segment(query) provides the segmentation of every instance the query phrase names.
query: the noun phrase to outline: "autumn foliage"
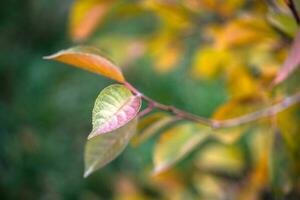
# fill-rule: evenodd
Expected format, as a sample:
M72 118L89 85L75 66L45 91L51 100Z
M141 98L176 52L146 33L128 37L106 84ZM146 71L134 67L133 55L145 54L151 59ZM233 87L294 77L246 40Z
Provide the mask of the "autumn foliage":
M298 18L299 2L286 0L262 1L230 0L226 1L214 0L202 0L166 1L154 0L132 1L77 0L73 4L70 15L70 37L76 46L44 58L69 64L106 77L118 82L102 90L96 100L93 111L93 128L86 141L85 154L85 177L96 171L115 159L126 147L130 143L135 147L142 145L151 138L157 136L153 149L153 169L147 171L148 176L147 185L155 190L162 198L171 199L261 199L265 193L279 198L293 194L299 197L300 185L300 125L299 104L300 100L299 85L300 43L300 31ZM186 77L195 82L199 81L208 82L220 79L225 86L228 98L210 117L202 117L180 109L173 105L166 105L146 95L148 91L139 91L137 86L129 82L122 71L126 72L126 67L136 62L142 57L150 57L153 68L158 76L176 71L187 54L191 55L188 68L184 70ZM110 23L110 19L130 20L134 21L144 17L152 19L145 22L156 25L140 22L132 27L137 30L139 26L150 26L149 30L141 31L134 36L123 33L112 33L97 36L97 31L104 26L118 26ZM142 188L126 179L126 185L132 184L121 199L143 199L156 199L143 192ZM192 159L187 168L192 170L188 173L176 166L190 155ZM105 57L97 48L106 51ZM139 78L143 79L148 74L141 74ZM196 190L191 192L190 185ZM124 192L120 186L120 193Z

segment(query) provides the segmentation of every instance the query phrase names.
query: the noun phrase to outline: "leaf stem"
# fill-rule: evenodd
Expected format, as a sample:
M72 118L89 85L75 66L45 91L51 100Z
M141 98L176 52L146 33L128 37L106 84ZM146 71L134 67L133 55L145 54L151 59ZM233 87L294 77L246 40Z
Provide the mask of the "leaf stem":
M158 102L145 95L140 92L134 87L129 83L127 82L123 84L128 87L134 94L142 96L140 97L149 103L149 105L150 105L154 108L172 113L179 117L199 123L204 124L202 125L212 126L212 120L202 117L195 115L179 109L175 107L170 105L166 105Z
M125 82L124 85L130 89L135 95L141 96L141 98L149 103L149 107L141 112L140 117L152 111L154 108L165 111L175 114L179 118L185 119L209 126L216 129L223 128L227 128L241 125L258 120L262 118L270 117L300 102L300 92L286 98L279 102L261 110L260 110L234 118L225 120L216 120L202 117L179 109L173 106L160 103L143 94L140 92L128 82Z
M153 110L154 106L153 104L149 103L148 107L146 108L137 115L140 117L141 117L149 113Z

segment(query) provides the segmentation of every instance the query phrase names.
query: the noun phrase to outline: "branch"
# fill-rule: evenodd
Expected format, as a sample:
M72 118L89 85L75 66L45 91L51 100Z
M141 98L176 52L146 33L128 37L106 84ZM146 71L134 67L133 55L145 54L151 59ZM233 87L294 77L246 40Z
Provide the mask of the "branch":
M300 18L297 11L296 7L293 0L285 0L285 1L287 5L291 11L293 15L293 16L295 19L298 25L300 25Z
M149 103L151 109L147 110L147 113L151 111L153 107L154 108L172 113L178 117L192 121L218 129L221 128L227 128L241 125L258 120L262 118L270 117L300 102L300 92L297 93L289 97L287 97L282 101L264 109L257 111L238 117L226 120L218 120L210 119L195 115L179 109L173 106L162 104L146 96L140 92L129 83L125 82L124 84L135 94L140 96Z

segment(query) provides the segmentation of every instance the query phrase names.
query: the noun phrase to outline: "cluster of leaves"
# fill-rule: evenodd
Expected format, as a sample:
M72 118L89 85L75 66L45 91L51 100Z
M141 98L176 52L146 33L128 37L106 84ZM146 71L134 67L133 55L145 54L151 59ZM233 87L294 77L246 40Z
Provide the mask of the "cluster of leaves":
M162 184L166 186L157 189L168 198L178 197L180 199L192 196L187 190L187 182L180 178L184 174L173 169L172 166L198 148L190 181L203 199L221 199L225 196L230 199L257 199L265 190L272 191L279 196L298 191L300 187L300 168L298 160L300 159L299 114L299 105L295 104L282 112L274 111L269 119L264 118L254 123L242 124L233 127L214 129L194 122L184 121L185 115L176 111L174 116L161 112L147 115L138 121L142 100L149 103L149 112L155 107L156 103L132 87L125 79L120 69L107 59L101 56L97 49L86 47L77 47L61 51L47 58L73 65L107 77L121 83L109 86L102 91L96 100L93 112L93 129L88 137L85 150L85 177L102 167L117 157L132 139L133 145L140 145L156 133L163 131L155 145L153 158L154 166L153 175L155 179L152 184ZM70 31L72 39L77 42L87 40L97 28L102 26L113 17L138 18L146 14L154 17L158 22L158 27L133 39L112 34L93 41L95 45L106 49L122 65L128 65L144 54L150 55L153 60L155 70L159 73L166 73L176 69L185 48L183 38L196 35L200 45L193 49L193 61L188 72L194 80L222 79L226 85L229 100L219 107L212 116L212 120L223 121L233 119L266 107L298 90L296 75L289 75L298 73L296 68L300 62L299 52L300 48L300 32L297 33L298 26L285 1L269 1L268 5L260 1L232 0L221 3L217 0L199 0L171 1L147 0L135 2L123 1L79 0L74 3L71 14ZM165 111L175 111L168 106ZM176 192L170 194L169 188ZM294 40L293 45L289 46L291 40ZM137 127L139 134L134 135ZM140 116L148 112L141 111ZM139 193L135 191L135 195L145 195Z

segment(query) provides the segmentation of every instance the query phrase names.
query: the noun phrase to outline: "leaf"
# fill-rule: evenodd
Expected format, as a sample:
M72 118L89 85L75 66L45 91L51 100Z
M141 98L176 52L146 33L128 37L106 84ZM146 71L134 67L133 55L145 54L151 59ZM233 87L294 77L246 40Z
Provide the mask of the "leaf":
M261 98L248 96L248 97L233 99L232 100L225 103L218 108L213 115L213 119L218 120L225 120L235 118L254 111L260 108L260 107L262 103ZM218 129L213 131L212 133L212 137L224 144L232 144L239 140L251 127L249 124L245 124L247 125L242 125L233 127Z
M208 135L210 129L206 127L196 128L192 123L185 123L187 124L182 124L172 127L162 134L158 142L155 147L154 152L154 167L155 165L154 173L159 173L166 170L184 157L199 145L199 143L203 142Z
M185 175L184 172L180 171L181 170L169 169L171 170L164 171L158 174L153 174L150 179L152 184L156 188L163 194L165 200L166 199L189 199L191 198L187 198L185 184L186 184L184 179ZM170 190L172 190L172 193L170 193Z
M245 3L245 1L243 0L227 0L226 3L221 2L223 1L215 0L199 0L200 7L205 11L213 12L217 12L219 14L224 17L228 17L231 16L236 13L235 11L240 9Z
M164 116L160 116L156 114L162 114L160 113L156 113L144 119L144 120L140 122L138 126L139 130L140 133L135 136L132 141L132 143L134 146L138 146L140 145L152 136L168 125L177 120L175 117L166 115ZM139 128L141 123L141 127L146 122L148 121L152 121L151 124L150 124L144 128ZM155 118L159 118L157 119L155 121Z
M161 74L169 72L175 68L181 57L180 55L182 52L182 43L176 38L179 37L179 36L177 31L171 30L165 28L157 33L155 36L148 41L148 47L150 55L154 57L153 58L155 62L155 70L159 73Z
M293 151L298 152L300 148L300 138L298 137L300 130L300 122L299 124L300 118L299 112L300 110L300 104L296 104L296 105L290 107L282 112L278 113L276 119L277 124L283 139L289 148Z
M196 190L200 193L202 198L200 199L209 199L220 200L225 198L228 194L226 191L225 184L229 185L219 177L214 175L202 173L200 172L201 173L196 173L193 177L194 187L195 185Z
M85 149L85 168L84 177L88 176L96 170L99 169L113 160L124 150L128 143L131 138L135 132L137 123L137 119L135 118L129 122L129 123L122 127L114 130L105 134L100 135L93 138L87 141Z
M237 61L236 57L232 55L230 51L225 51L210 47L201 47L201 48L197 50L196 54L193 61L192 72L192 76L196 78L200 78L207 79L215 78L222 70L225 67L231 66L234 63L231 61Z
M298 26L295 20L292 16L287 15L274 12L270 12L267 16L268 21L274 26L287 35L291 37L294 37L297 31L298 27Z
M107 87L101 91L95 102L93 113L93 130L88 137L89 139L95 136L110 132L125 125L131 120L135 118L141 106L141 98L138 96L134 96L128 88L122 85L116 84Z
M113 1L90 0L77 0L72 6L70 14L70 32L71 38L75 41L82 41L86 39L94 32L97 27L101 22L111 7Z
M299 29L296 35L287 58L284 63L282 67L277 74L273 84L276 85L283 81L297 68L300 63L300 31Z
M274 42L275 36L274 32L266 22L262 19L256 17L250 16L242 17L235 20L230 21L221 28L215 31L214 36L215 43L215 47L220 49L224 49L240 47L245 46L248 48L252 45L256 45L264 43L266 44Z
M241 174L241 173L245 166L245 161L240 149L233 145L213 144L211 144L200 151L198 157L197 162L197 166L202 170L213 172L225 173L226 174L237 175Z
M293 186L297 183L293 183L293 179L298 176L299 172L299 157L296 158L296 160L291 159L292 153L287 147L279 131L275 131L272 139L270 138L268 139L272 141L271 147L271 151L269 155L269 170L270 188L275 192L281 196L288 191L291 191Z
M263 99L261 97L257 96L246 96L248 97L236 98L231 100L225 103L219 107L213 115L213 119L218 120L224 120L239 117L248 113L253 112L263 107L264 103Z
M251 96L253 96L253 94L257 94L259 96L261 91L258 86L258 83L248 70L241 66L235 66L228 70L227 71L227 85L230 95L234 98L241 98Z
M66 50L59 51L58 53L48 56L44 57L44 59L47 59L59 61L68 64L87 70L94 73L102 75L106 77L117 81L123 83L125 82L125 79L120 69L107 59L101 56L100 55L99 51L95 48L82 46L78 46L78 47L71 48Z
M155 15L157 15L162 22L165 27L177 30L189 28L191 20L189 14L185 8L183 7L174 2L155 1L151 0L143 0L142 2L141 0L141 4L145 9L153 11Z

